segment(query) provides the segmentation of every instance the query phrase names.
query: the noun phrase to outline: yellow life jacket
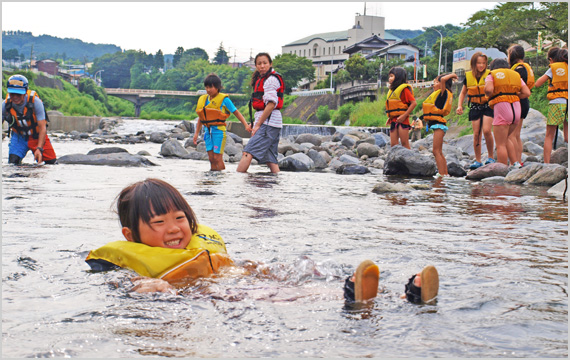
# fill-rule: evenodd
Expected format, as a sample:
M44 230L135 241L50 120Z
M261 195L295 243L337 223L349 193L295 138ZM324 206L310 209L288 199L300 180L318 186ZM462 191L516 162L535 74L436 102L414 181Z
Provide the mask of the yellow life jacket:
M552 78L550 81L547 96L548 99L551 100L558 98L564 98L568 99L568 64L564 62L558 62L550 64L550 68L552 72Z
M163 279L174 285L184 285L189 280L207 276L217 272L220 267L232 265L233 261L228 256L224 242L217 232L205 225L198 225L198 229L185 249L173 249L149 246L144 244L127 241L119 241L111 242L95 250L91 250L85 261L93 268L102 260L120 267L130 269L142 276Z
M494 86L493 94L489 98L489 104L492 109L496 103L501 102L513 103L521 100L517 95L521 90L521 79L520 74L513 70L501 68L491 71L491 75L493 76Z
M518 63L512 66L511 70L515 70L517 67L522 66L526 69L527 73L527 79L526 84L529 89L529 90L533 88L535 83L535 76L533 71L531 67L528 63Z
M423 111L423 121L437 121L445 124L447 120L443 118L451 112L453 93L446 88L447 95L447 99L445 105L443 109L438 108L435 104L435 102L441 91L442 90L437 90L432 93L428 97L423 103L422 107Z
M199 98L196 109L199 119L202 124L207 127L214 126L225 126L226 124L225 120L231 115L227 108L223 107L222 104L224 100L229 95L221 93L219 93L206 105L209 95L203 95Z
M405 88L409 87L413 95L413 90L410 84L404 83L397 87L394 91L390 90L388 91L386 103L386 113L389 118L397 117L405 113L409 107L409 105L401 101L401 93Z
M484 104L488 102L488 100L485 96L484 88L485 86L485 79L488 75L491 70L487 69L485 70L478 82L477 80L471 71L466 72L466 80L467 94L469 103Z

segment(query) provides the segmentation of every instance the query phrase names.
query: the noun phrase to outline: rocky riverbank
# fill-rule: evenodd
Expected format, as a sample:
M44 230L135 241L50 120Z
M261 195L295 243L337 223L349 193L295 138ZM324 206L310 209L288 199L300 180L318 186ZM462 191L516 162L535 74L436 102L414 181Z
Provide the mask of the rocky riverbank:
M399 146L390 147L389 135L381 133L371 133L347 129L347 133L337 132L332 135L299 134L282 137L279 146L279 165L282 171L330 171L339 174L376 174L421 177L432 177L438 171L431 151L433 139L432 134L412 144L412 150ZM542 164L542 157L546 120L542 114L532 109L525 121L521 135L524 145L523 161L525 166L518 169L501 164L489 164L472 171L467 170L474 159L472 135L445 140L443 151L447 161L450 175L476 181L487 181L546 186L552 186L567 180L568 152L561 133L558 134L557 146L552 155L551 164ZM113 130L123 120L102 118L98 129L90 133L68 132L53 132L51 136L63 140L70 139L91 141L96 144L127 144L151 142L161 144L160 156L192 160L209 161L205 146L201 139L196 146L192 140L194 125L185 120L168 131L145 133L141 131L127 135L117 135ZM145 166L154 165L144 157L144 152L132 156L119 148L98 153L65 155L58 160L62 163L73 163L122 166ZM247 140L229 132L224 155L224 162L235 163L241 159L244 144ZM378 192L391 190L383 186L385 190L377 189ZM484 139L481 148L485 149Z

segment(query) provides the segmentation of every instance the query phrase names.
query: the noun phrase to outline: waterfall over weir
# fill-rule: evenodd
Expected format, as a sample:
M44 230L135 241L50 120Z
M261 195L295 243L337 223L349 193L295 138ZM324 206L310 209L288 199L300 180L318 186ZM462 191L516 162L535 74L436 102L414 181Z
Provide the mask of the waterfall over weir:
M291 135L297 136L298 135L307 133L312 134L325 136L328 135L333 135L336 131L345 134L351 131L361 131L365 132L372 133L382 132L389 135L389 128L377 127L358 127L342 126L320 125L300 125L284 124L281 133L281 137L285 137Z

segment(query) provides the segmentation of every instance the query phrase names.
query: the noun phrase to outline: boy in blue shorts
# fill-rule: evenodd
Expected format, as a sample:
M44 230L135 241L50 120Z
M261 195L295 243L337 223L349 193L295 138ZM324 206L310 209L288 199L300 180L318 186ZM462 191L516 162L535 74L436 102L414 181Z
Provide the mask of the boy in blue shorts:
M219 93L222 88L221 79L216 75L212 73L205 78L204 84L207 94L200 96L196 109L199 119L193 139L195 145L197 142L198 136L203 126L205 127L204 136L206 147L211 165L211 171L220 171L225 169L223 157L226 141L226 119L233 113L244 126L246 131L251 132L251 127L229 98L227 94Z

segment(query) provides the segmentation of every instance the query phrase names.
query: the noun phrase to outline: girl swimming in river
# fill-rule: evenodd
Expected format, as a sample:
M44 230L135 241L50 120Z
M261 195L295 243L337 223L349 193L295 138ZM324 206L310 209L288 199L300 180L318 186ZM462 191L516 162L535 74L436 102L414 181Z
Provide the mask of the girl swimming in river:
M227 253L223 239L212 228L199 224L191 207L176 188L164 181L157 179L147 179L125 187L117 197L116 205L123 235L127 241L114 241L90 252L86 261L94 271L103 271L118 268L128 268L140 275L132 279L135 286L130 290L141 293L150 292L163 292L176 294L178 289L185 287L197 279L217 274L225 268L233 267L239 275L255 274L265 278L278 278L259 263L247 262L242 266L235 266ZM359 265L354 274L345 281L344 293L347 302L366 303L375 298L378 290L379 273L378 266L369 260L365 260ZM306 294L295 289L294 295L291 299L313 295L319 290L311 289ZM271 298L275 289L269 289L270 296L262 294L261 298ZM328 292L322 289L323 295Z

